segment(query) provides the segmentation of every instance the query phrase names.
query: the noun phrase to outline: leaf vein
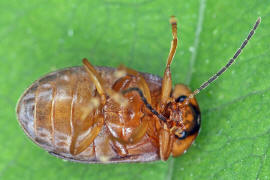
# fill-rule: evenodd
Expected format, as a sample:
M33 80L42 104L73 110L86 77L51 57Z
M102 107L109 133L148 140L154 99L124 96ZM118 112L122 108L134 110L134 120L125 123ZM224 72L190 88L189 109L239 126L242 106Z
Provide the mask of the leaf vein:
M192 78L192 74L194 67L195 61L197 57L198 45L199 47L200 39L200 35L201 33L204 20L204 15L206 4L206 0L200 0L198 16L198 20L195 34L195 38L193 46L194 48L191 56L189 70L187 76L186 84L190 84L191 78ZM173 169L175 161L173 159L170 163L169 168L173 168L168 170L167 180L171 180L173 177L174 169Z
M186 84L190 84L192 77L194 67L197 56L198 48L200 40L200 36L202 29L202 27L204 19L204 13L206 5L206 0L200 0L199 13L198 17L198 21L196 30L195 34L195 38L193 46L192 54L191 56L189 69L186 81Z

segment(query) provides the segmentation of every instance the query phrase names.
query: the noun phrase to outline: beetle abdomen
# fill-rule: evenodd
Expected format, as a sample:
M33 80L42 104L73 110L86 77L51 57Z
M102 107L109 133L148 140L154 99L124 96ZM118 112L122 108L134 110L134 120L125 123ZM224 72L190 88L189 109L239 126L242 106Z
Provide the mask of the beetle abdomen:
M100 156L106 151L107 155L116 161L121 158L117 153L108 139L109 133L105 126L102 129L99 134L91 145L81 153L75 156L72 153L76 147L87 135L90 132L94 122L95 115L103 113L96 109L90 112L88 107L94 99L99 97L95 87L89 78L83 67L73 67L51 73L47 75L35 82L26 91L21 98L18 104L17 110L17 114L19 121L25 132L33 141L46 150L61 157L76 160L90 162L95 162L100 160ZM143 157L139 155L142 148L152 149L148 157L150 161L158 158L152 145L147 145L131 147L128 160L140 161ZM118 78L113 76L115 69L102 67L96 67L104 81L105 88L111 88ZM148 74L144 74L146 80L150 85L150 91L153 92L160 88L161 83L161 79L156 76ZM149 141L146 136L143 141Z
M17 111L19 119L25 131L31 138L47 148L49 150L54 149L53 145L54 146L67 144L70 142L70 138L68 137L71 133L71 126L70 121L66 121L66 119L70 118L71 110L72 92L74 88L70 85L69 86L70 75L68 75L69 71L66 71L64 76L59 76L58 73L53 73L35 82L27 91L23 96L19 102ZM59 128L61 124L62 128Z

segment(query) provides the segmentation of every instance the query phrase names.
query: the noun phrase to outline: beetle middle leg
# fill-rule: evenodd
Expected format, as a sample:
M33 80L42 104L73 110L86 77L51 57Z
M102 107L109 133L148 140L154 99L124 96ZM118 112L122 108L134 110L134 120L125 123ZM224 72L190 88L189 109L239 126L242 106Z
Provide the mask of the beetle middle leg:
M118 104L125 106L127 103L127 102L121 94L116 92L111 89L105 89L104 86L103 81L99 74L97 72L94 67L87 59L83 59L83 63L87 72L88 73L91 80L95 85L96 88L98 92L101 97L101 103L104 105L106 102L106 94L113 98Z
M131 75L135 77L137 82L138 87L141 89L149 104L151 104L151 95L149 87L146 82L143 76L135 70L129 68L122 65L117 69L123 70L129 75Z
M83 59L83 63L87 72L88 73L91 80L95 85L96 88L98 92L101 97L101 103L104 104L106 103L106 95L105 90L102 79L90 62L86 59Z

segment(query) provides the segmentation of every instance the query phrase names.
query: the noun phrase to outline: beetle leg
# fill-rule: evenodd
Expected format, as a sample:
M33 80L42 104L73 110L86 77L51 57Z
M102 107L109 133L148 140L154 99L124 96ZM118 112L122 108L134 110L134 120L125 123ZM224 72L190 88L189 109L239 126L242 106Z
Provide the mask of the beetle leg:
M121 93L116 92L111 89L106 89L104 88L102 79L95 69L90 63L87 59L83 59L83 63L88 74L89 74L90 78L95 85L97 90L101 97L101 103L104 105L106 102L106 94L107 94L111 97L119 104L123 106L127 105L127 101Z
M171 47L167 61L166 67L163 78L162 83L161 103L162 105L166 104L166 102L170 96L171 91L172 87L172 81L171 76L170 65L172 61L176 51L177 43L177 22L175 17L171 17L170 22L172 26L172 31L173 39L171 43Z
M91 80L95 85L98 92L101 97L101 101L103 105L104 104L106 103L106 97L105 90L104 88L102 79L95 69L85 57L82 61L87 72L88 73Z
M122 65L117 69L124 70L127 74L135 76L137 80L138 87L142 90L145 97L148 103L151 104L151 96L149 87L145 80L143 76L135 70L128 68Z
M121 144L120 142L115 139L114 138L111 134L110 134L109 138L113 144L114 148L114 149L117 153L118 154L123 157L128 155L128 152L125 144Z
M133 132L127 140L121 139L123 138L115 137L112 135L111 134L111 139L114 141L116 141L124 145L135 144L141 140L144 136L148 128L148 121L150 121L146 118L142 118L142 122L141 123Z
M161 160L166 161L169 157L171 153L173 145L174 135L170 133L170 131L165 127L160 129L159 138L160 155ZM163 125L166 126L166 124Z
M122 94L111 89L107 89L106 92L112 99L122 107L126 107L128 104L128 99L123 96Z
M89 133L87 135L80 143L78 146L74 145L73 147L75 148L71 149L71 154L73 155L77 155L84 151L85 149L91 145L99 133L104 124L104 117L97 117L97 121L93 126L93 127Z

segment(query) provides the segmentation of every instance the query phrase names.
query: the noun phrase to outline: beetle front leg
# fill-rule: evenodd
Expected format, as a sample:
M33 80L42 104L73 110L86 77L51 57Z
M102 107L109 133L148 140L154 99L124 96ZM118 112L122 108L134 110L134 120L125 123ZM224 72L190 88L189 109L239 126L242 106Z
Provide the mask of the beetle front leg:
M171 47L167 61L166 67L163 78L162 83L161 103L162 107L165 104L170 96L170 95L172 88L172 83L170 67L172 61L176 51L177 45L177 22L175 17L171 17L170 22L172 26L172 31L173 39L171 43ZM162 108L163 110L163 107Z
M167 129L167 125L165 124L164 123L164 128L161 128L159 134L159 147L160 153L159 151L160 157L160 159L164 161L166 161L169 157L171 153L173 145L174 137L173 137L174 135L170 133L169 129Z

